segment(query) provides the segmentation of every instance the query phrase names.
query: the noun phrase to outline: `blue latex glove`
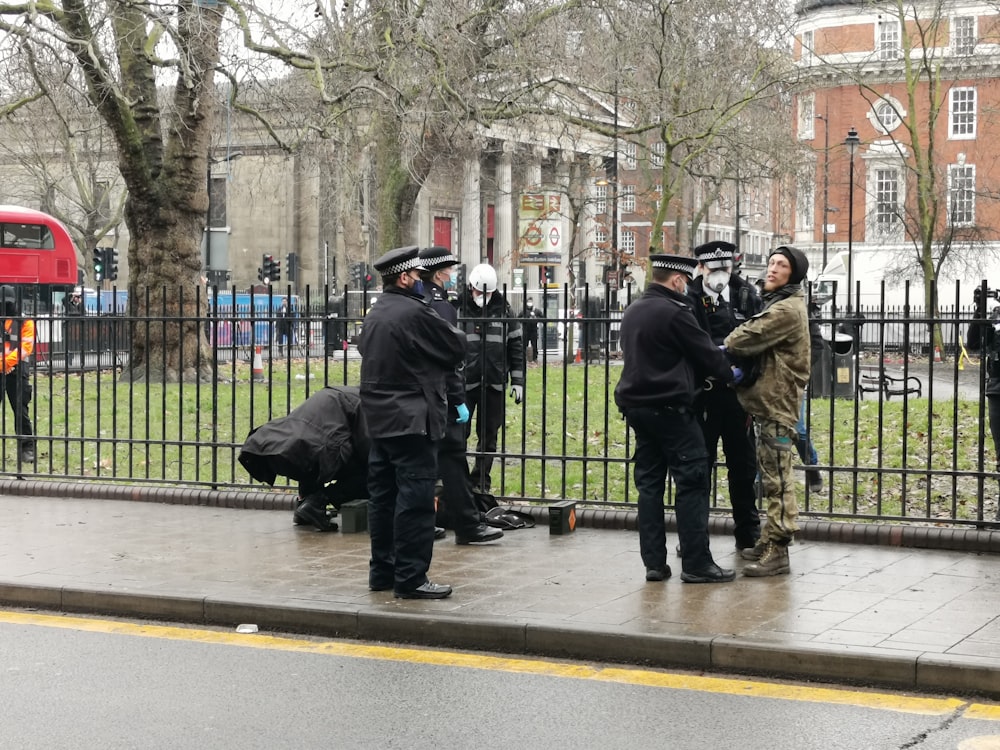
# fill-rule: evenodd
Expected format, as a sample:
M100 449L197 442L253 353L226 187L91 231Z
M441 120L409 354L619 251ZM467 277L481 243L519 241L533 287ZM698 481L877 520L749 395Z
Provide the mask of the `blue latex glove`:
M470 413L468 408L466 404L462 403L456 407L458 415L458 418L456 419L456 423L461 424L467 423L470 417Z
M742 369L733 365L731 368L733 375L733 384L738 385L742 380L744 376Z

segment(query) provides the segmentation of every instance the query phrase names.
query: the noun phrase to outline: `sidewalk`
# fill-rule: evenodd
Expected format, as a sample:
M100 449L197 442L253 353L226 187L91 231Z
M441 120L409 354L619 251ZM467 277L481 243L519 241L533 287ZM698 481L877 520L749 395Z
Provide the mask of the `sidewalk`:
M563 536L551 536L545 525L507 532L502 541L487 548L454 545L451 535L436 544L431 579L455 586L452 598L431 602L395 600L390 592L371 593L367 588L368 535L326 534L292 526L290 511L266 511L114 500L0 495L0 602L60 611L104 613L234 627L239 623L256 623L263 630L311 632L331 636L573 658L874 684L929 691L987 694L1000 699L1000 555L800 540L791 549L792 575L773 579L739 578L732 584L690 585L679 582L680 561L670 558L675 577L665 583L646 583L634 531L582 528ZM741 567L728 537L712 536L716 558L724 567Z

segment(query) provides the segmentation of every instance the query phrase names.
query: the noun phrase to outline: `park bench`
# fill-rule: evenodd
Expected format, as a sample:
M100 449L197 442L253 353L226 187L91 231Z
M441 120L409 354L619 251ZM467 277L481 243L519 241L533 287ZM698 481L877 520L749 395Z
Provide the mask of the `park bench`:
M922 394L922 381L916 376L895 376L887 374L882 368L872 367L862 367L859 371L857 387L859 398L863 399L865 393L881 393L887 401L893 396L903 396L909 394L914 394L919 398Z

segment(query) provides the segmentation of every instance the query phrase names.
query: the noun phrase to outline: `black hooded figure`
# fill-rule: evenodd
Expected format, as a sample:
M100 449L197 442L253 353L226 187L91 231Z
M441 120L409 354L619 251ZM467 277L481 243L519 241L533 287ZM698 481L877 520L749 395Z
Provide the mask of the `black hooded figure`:
M0 308L3 312L3 339L4 353L2 373L3 392L11 406L14 422L14 432L18 437L20 462L32 465L35 460L35 443L29 408L32 392L30 380L30 358L34 350L35 338L35 327L33 321L22 316L17 290L12 286L4 285L0 287ZM5 425L3 431L8 432Z

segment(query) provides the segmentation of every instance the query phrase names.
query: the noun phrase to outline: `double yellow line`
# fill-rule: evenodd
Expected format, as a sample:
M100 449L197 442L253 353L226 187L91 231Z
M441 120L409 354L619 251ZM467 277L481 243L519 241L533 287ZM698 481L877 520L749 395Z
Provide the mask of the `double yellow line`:
M870 691L800 686L792 684L672 673L635 668L608 667L425 649L363 645L349 642L317 641L298 638L124 622L118 621L0 610L0 623L42 627L263 649L506 672L599 681L650 687L817 703L847 705L872 709L926 715L946 715L956 713L968 719L1000 721L1000 705L968 702L957 698L938 698L897 695Z

